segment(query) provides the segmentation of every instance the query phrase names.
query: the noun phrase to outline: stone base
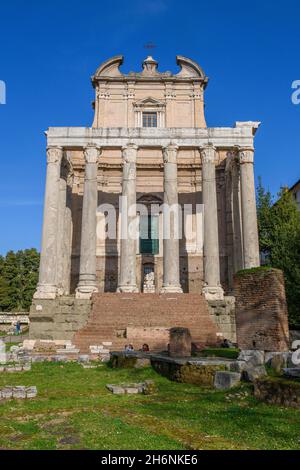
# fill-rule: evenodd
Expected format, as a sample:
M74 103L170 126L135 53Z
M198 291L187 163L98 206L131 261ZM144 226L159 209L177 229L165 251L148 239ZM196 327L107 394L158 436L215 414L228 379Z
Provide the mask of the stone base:
M91 300L85 299L77 299L73 296L68 296L55 299L33 299L32 306L31 304L29 319L30 317L29 339L72 340L75 332L86 324L91 310Z
M204 288L203 286L202 292L206 299L206 300L210 301L217 300L223 300L224 298L224 292L222 288L223 287L217 286L216 287L210 286L205 286Z
M98 290L96 286L87 286L81 285L83 286L78 286L78 288L76 290L76 294L75 294L77 299L91 299L92 295L98 292Z
M124 286L118 286L117 291L117 293L139 293L139 291L136 285L130 285L132 286L126 285L122 285Z
M160 294L178 294L183 293L181 286L163 286L161 290L160 289Z
M57 290L56 286L52 285L39 285L37 286L37 290L34 294L33 298L36 299L55 299L57 295Z

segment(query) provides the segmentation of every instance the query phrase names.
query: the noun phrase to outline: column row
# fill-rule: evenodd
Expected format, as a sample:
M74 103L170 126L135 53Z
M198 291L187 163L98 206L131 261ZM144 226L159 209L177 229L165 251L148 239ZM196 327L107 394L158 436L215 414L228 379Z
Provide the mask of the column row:
M52 298L67 291L64 284L67 270L64 266L67 262L66 248L68 244L64 238L70 237L70 226L71 221L70 208L67 213L63 212L67 206L67 190L66 177L62 173L63 148L50 146L47 150L47 170L42 244L39 281L35 298ZM97 182L98 163L101 152L95 145L85 147L85 174L83 198L79 281L75 296L88 299L97 290L96 275L96 244L98 193ZM211 144L200 149L202 161L202 191L204 210L204 285L203 292L207 299L222 299L224 294L220 282L219 242L218 237L218 218L215 163L216 159L216 150ZM138 147L130 142L122 151L123 165L122 190L120 268L118 292L138 292L136 280L136 237L133 235L138 233L136 207L136 164ZM163 268L163 282L162 293L182 293L180 282L179 255L179 241L176 224L179 220L177 168L177 160L178 146L171 144L163 149L164 169L164 200L163 213L164 217L163 238L164 247ZM259 257L253 164L253 149L239 149L239 159L240 165L243 251L243 266L247 268L259 266Z

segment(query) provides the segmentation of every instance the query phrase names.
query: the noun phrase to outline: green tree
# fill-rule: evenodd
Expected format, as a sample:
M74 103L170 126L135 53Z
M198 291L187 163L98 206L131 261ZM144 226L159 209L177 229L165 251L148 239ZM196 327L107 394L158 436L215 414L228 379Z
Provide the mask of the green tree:
M292 195L286 188L282 188L278 195L278 201L273 205L273 199L269 191L265 191L260 179L258 187L257 196L258 227L259 231L260 249L265 258L267 264L275 268L281 269L284 273L285 279L287 300L289 313L289 320L291 327L300 327L300 214Z
M28 250L22 250L15 253L12 251L8 252L5 257L0 257L0 311L25 311L29 309L33 294L36 288L38 277L39 259L39 255L36 249L30 249Z

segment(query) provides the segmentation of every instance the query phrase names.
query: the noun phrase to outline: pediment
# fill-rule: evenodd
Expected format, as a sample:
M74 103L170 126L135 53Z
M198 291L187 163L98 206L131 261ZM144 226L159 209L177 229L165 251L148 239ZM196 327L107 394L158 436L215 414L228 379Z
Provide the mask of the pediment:
M165 105L165 103L164 102L159 100L152 97L146 97L146 98L139 100L134 103L134 106L139 107L164 107Z

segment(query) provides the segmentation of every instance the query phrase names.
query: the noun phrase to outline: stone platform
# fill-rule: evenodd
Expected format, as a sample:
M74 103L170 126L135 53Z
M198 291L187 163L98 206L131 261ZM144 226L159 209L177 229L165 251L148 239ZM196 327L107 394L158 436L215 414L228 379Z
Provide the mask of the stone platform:
M34 299L30 313L30 339L45 340L70 340L83 354L89 352L90 346L110 342L110 350L123 350L126 344L133 344L135 349L140 349L146 342L152 351L159 351L166 350L169 343L169 330L173 327L184 327L190 330L193 342L203 346L214 346L223 337L233 340L235 335L234 310L234 304L225 300L211 306L207 300L200 294L148 294L102 293L93 295L91 300L77 299L73 296L60 297L56 299Z
M90 345L105 341L112 341L112 350L123 350L126 344L132 344L135 349L140 349L144 343L148 344L151 351L159 351L166 350L169 342L169 329L177 326L188 328L191 333L193 342L200 343L204 345L216 345L219 331L209 312L208 303L202 295L198 294L111 294L107 294L94 294L92 301L92 312L85 327L80 329L74 336L73 343L83 352L87 351Z

